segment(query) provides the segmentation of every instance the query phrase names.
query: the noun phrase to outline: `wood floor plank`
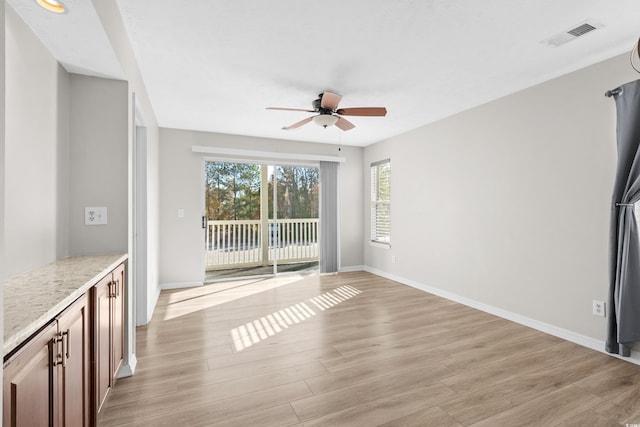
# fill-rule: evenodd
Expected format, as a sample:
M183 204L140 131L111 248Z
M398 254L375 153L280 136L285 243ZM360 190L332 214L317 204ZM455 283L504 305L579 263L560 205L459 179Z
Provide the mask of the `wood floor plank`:
M193 427L210 425L214 422L220 422L228 419L241 417L251 413L283 405L295 399L312 394L304 382L300 381L275 387L212 402L208 401L206 395L195 396L190 394L189 398L196 396L196 400L178 398L174 404L179 405L181 411L176 411L170 404L168 400L154 401L139 407L134 421L142 425L183 425Z
M346 357L341 355L335 355L322 358L321 360L324 366L329 370L333 372L353 368L365 363L371 363L405 356L415 354L424 354L431 361L439 361L445 359L447 354L438 348L432 348L428 343L423 340L418 339L413 341L401 342L396 344L392 343L387 347L382 348L351 356Z
M265 427L284 427L294 425L298 423L298 419L293 410L289 404L285 404L258 411L252 411L240 416L219 421L214 420L210 420L202 426L221 427L256 426Z
M301 352L294 346L286 348L266 348L262 351L235 353L231 355L220 356L206 359L209 369L220 369L249 364L250 363L258 363L264 370L273 368L277 369L284 367L297 365L312 360L317 360L327 358L339 357L339 353L331 347L317 346L308 350L303 348Z
M460 371L455 375L449 378L443 379L443 383L460 393L482 389L512 378L516 376L525 374L541 368L552 366L553 364L562 362L566 357L563 351L571 348L574 345L570 343L561 343L554 346L544 348L529 352L520 353L516 356L489 362L481 369L476 369L472 368L464 371Z
M391 398L383 398L370 401L365 403L357 404L346 409L296 424L296 426L313 427L336 426L375 426L388 424L390 426L416 425L423 426L460 426L452 418L437 407L424 400L424 390L418 390L399 394ZM416 418L423 418L417 423Z
M434 368L429 366L425 368L396 373L382 377L377 377L372 379L362 380L351 386L334 390L291 402L292 407L301 421L313 419L329 413L341 411L357 404L385 398L391 398L408 390L421 390L423 399L435 405L455 396L455 392L438 382L439 376L432 376Z
M154 398L160 396L177 393L178 389L178 378L170 378L146 382L129 382L130 386L123 384L124 379L118 381L118 387L111 390L110 396L104 404L105 409L111 407L120 407L125 406L129 403L136 400L138 396L143 395L149 398Z
M451 375L452 371L440 362L439 364L440 357L432 357L433 352L426 351L418 353L411 353L404 355L400 355L396 357L384 358L355 365L349 364L341 370L337 365L332 372L315 377L308 378L306 382L314 394L318 394L347 387L365 380L390 375L394 375L406 371L412 371L421 369L430 368L430 375L433 380L437 380Z
M584 390L600 396L606 400L611 400L628 391L640 387L640 372L637 366L626 363L612 358L605 369L600 369L598 372L575 383L576 386Z
M476 340L476 345L472 347L474 351L461 351L453 352L442 362L452 369L461 372L468 372L472 370L482 369L488 365L495 363L500 363L500 361L507 358L512 360L518 357L525 357L530 354L537 351L544 351L562 342L562 340L552 336L537 332L525 329L520 332L515 332L510 335L505 335L502 339L498 339L490 343L484 339Z
M121 403L114 405L104 405L100 412L98 413L97 422L98 426L125 426L134 425L136 415L140 402L140 400L136 398L132 398L131 400L125 403ZM107 397L107 402L111 398L112 394L110 393Z
M618 396L595 408L595 412L600 415L605 417L610 420L614 420L622 425L633 424L640 424L640 387L636 386L628 389L618 395Z
M585 411L592 409L603 401L598 396L581 390L572 384L561 389L546 394L493 416L471 426L477 427L516 426L554 426L570 420Z
M463 425L470 425L526 402L535 398L560 389L592 374L598 370L607 357L591 353L586 356L576 351L576 357L568 356L567 361L551 366L546 366L521 375L516 375L509 379L489 386L461 393L459 397L442 404L441 407Z
M222 382L217 382L210 384L200 384L196 387L179 385L177 396L190 404L211 403L234 397L247 395L251 393L272 389L292 383L297 383L310 376L322 372L322 366L318 364L310 363L292 368L288 368L259 375L245 377L233 380ZM309 390L304 390L305 394Z
M363 271L330 275L297 276L213 284L196 288L162 292L151 324L137 329L138 365L135 376L117 381L99 415L99 426L303 426L384 426L617 425L640 423L640 367L514 323ZM277 320L267 316L288 311L290 323L276 331Z
M297 365L288 366L277 369L264 369L263 366L253 363L233 367L233 369L226 368L215 370L211 370L204 373L192 375L184 375L177 380L176 387L182 390L192 389L214 385L214 384L227 383L247 378L260 381L275 378L289 377L291 381L313 377L328 373L325 367L318 360L313 360Z
M397 419L379 425L378 427L421 427L428 426L451 427L463 427L457 421L441 409L437 407L432 407L412 412Z
M614 422L609 418L604 417L593 410L583 412L570 420L557 424L562 427L586 427L584 426L593 427L628 427L627 424L619 424Z

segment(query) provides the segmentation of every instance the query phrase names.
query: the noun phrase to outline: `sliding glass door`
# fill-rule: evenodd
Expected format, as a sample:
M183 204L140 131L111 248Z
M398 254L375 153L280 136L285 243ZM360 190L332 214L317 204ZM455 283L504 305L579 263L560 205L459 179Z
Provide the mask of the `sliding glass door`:
M299 166L270 166L270 185L272 189L269 194L271 195L269 216L272 229L272 240L270 253L276 272L287 272L313 270L318 270L319 252L318 246L319 208L319 168Z
M206 280L210 281L238 277L270 275L285 272L318 270L318 228L319 190L318 169L313 167L267 165L227 162L205 162L205 210L204 227Z

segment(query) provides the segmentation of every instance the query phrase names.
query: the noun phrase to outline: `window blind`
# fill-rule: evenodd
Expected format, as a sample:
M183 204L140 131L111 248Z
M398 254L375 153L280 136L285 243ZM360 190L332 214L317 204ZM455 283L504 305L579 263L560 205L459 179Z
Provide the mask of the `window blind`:
M371 241L390 245L391 225L390 221L391 211L391 188L390 171L391 167L389 159L371 164Z

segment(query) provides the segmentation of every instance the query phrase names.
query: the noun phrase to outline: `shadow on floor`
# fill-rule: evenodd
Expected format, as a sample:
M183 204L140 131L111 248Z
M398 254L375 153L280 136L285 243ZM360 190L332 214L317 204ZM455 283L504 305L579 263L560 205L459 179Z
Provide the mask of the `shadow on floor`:
M234 278L268 275L273 274L273 266L259 266L257 267L250 267L229 269L210 271L206 271L205 282L215 281ZM319 268L319 264L318 260L313 262L286 264L278 265L278 273L299 272L317 272Z

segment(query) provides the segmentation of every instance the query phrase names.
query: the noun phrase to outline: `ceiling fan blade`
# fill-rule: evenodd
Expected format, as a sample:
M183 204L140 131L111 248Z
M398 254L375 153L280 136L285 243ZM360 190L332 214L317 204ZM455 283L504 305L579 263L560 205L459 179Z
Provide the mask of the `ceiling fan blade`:
M316 112L314 110L304 109L290 108L272 107L266 107L266 109L271 110L275 110L294 111L312 112Z
M354 128L356 126L347 120L341 117L340 116L335 124L335 126L336 126L342 130L347 131Z
M283 127L284 130L289 130L297 128L311 121L313 117L308 117L287 127Z
M335 112L340 115L357 116L386 116L387 110L383 107L357 107L355 108L349 108L339 109Z
M336 110L340 101L342 96L331 92L325 91L322 96L321 101L321 107L327 109Z

